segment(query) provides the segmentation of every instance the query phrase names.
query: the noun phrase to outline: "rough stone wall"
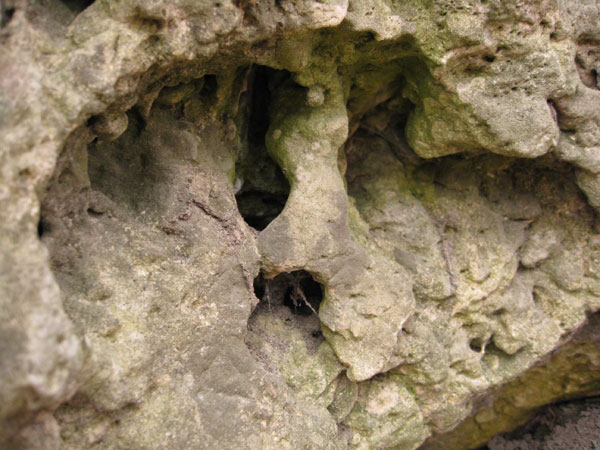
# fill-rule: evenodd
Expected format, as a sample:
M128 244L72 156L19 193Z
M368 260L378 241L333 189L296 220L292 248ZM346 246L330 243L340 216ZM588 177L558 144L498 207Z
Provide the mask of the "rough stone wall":
M0 6L0 437L3 447L40 449L157 448L472 448L517 425L544 402L599 393L599 346L592 332L579 331L600 307L600 239L595 208L600 208L600 6L596 0L437 0L433 1L291 0L95 0L3 0ZM560 383L549 382L560 371Z

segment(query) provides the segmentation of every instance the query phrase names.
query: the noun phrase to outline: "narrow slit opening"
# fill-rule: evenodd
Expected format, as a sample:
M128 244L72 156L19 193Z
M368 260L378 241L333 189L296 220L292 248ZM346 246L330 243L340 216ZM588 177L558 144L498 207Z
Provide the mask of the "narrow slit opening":
M247 89L241 100L242 107L246 109L247 119L247 128L246 133L247 149L239 159L235 169L238 174L236 198L239 210L246 223L260 232L267 227L271 221L281 213L286 204L290 189L289 183L279 167L268 154L265 145L265 139L269 126L269 109L272 85L289 74L262 66L254 66L249 69L247 80Z

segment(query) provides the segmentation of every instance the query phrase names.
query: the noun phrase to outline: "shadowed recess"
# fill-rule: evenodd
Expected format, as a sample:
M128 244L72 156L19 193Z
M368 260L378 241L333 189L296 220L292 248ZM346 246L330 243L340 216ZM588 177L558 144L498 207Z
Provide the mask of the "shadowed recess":
M94 3L94 0L63 0L63 2L73 13L78 14L80 13L90 6Z
M265 279L261 273L254 281L254 288L255 294L261 301L269 306L282 305L288 307L292 313L297 315L306 316L313 314L318 315L318 310L323 297L323 293L322 286L314 280L310 274L303 270L287 273L283 273L272 279Z
M267 227L270 222L281 213L286 203L290 188L289 184L281 170L268 154L265 145L265 138L269 125L269 106L271 99L273 86L279 83L290 75L285 71L278 71L262 66L254 66L249 69L247 80L247 89L244 93L241 100L242 106L247 112L247 147L237 162L236 167L238 189L236 196L239 210L248 225L260 231Z

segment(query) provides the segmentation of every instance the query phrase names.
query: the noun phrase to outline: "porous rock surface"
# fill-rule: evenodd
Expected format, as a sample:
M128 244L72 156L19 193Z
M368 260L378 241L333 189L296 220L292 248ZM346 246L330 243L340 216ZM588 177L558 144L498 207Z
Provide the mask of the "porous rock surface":
M600 6L596 0L381 0L370 2L359 0L3 0L0 6L0 443L5 448L57 449L312 448L474 448L523 422L537 408L552 401L600 393L600 344L592 331L600 308L600 237L596 210L600 205ZM321 284L322 300L307 317L296 310L307 300L299 270ZM289 273L289 287L268 280Z

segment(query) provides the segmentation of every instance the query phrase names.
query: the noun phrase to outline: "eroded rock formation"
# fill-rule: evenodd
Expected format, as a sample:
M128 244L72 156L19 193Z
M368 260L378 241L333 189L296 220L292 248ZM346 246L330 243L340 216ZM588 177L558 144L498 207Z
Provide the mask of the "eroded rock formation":
M600 15L597 1L454 0L450 1L273 0L155 1L10 0L1 2L0 55L0 303L0 438L5 448L179 448L473 448L525 421L537 407L557 400L600 393L600 346L594 329L600 304L600 238L596 208L600 208Z

